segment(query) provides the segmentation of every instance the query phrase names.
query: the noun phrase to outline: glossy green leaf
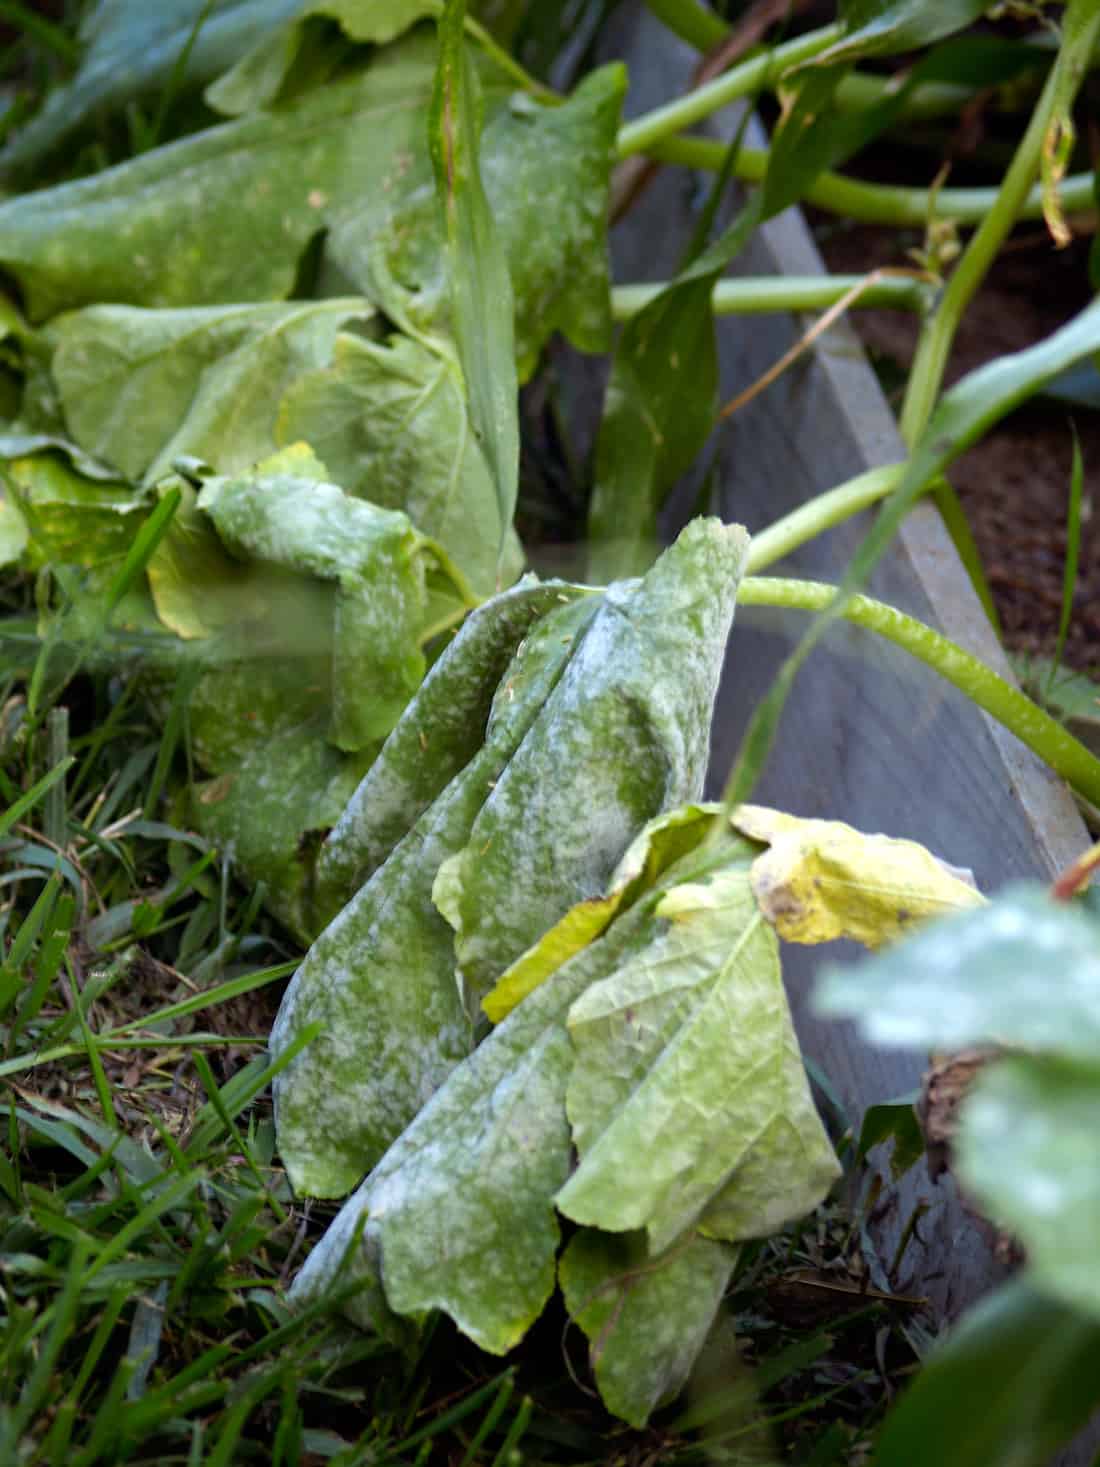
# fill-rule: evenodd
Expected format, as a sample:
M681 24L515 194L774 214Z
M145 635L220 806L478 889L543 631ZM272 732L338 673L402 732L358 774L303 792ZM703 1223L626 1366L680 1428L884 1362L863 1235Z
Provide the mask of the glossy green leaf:
M1100 1325L1086 1316L1037 1292L1024 1276L1004 1286L972 1308L961 1322L936 1348L885 1423L871 1462L877 1467L1045 1467L1055 1450L1083 1427L1100 1403L1100 1381L1096 1370Z
M102 305L65 315L50 325L49 338L56 343L51 369L69 431L83 449L116 466L128 478L150 482L166 475L177 457L188 456L205 461L222 473L241 472L276 451L275 423L281 397L300 374L330 365L338 331L352 318L367 319L373 311L363 299L354 299L164 310Z
M308 440L346 492L388 508L405 510L417 528L442 544L479 594L489 595L497 582L498 548L506 530L488 465L471 429L460 372L453 361L407 337L395 336L380 344L342 333L336 340L333 362L301 376L287 392L279 409L277 431L280 443Z
M314 84L325 79L325 72L342 60L341 49L335 47L328 68L311 52L323 48L326 27L351 42L382 44L390 43L422 18L438 13L441 0L342 0L298 0L287 21L266 31L234 65L207 88L204 96L210 106L230 117L265 108L285 98L285 87L304 78Z
M282 1052L306 1025L322 1020L322 1032L275 1083L279 1147L293 1184L299 1192L333 1197L348 1192L396 1139L471 1046L471 1029L454 976L453 935L432 901L432 884L441 862L464 845L481 806L543 706L572 655L573 641L596 606L585 598L559 605L528 632L505 674L478 752L422 812L387 858L314 944L287 991L270 1041L274 1054ZM436 667L435 675L443 683L463 677L467 649L460 637ZM431 745L436 728L423 726L415 703L406 716ZM400 777L404 759L387 766ZM408 751L411 740L402 734L401 749Z
M540 718L491 790L462 850L441 873L439 897L456 931L455 955L470 998L477 1002L505 969L577 902L600 895L635 834L655 815L700 796L708 756L710 721L747 546L744 530L712 520L694 520L642 581L618 583L610 589Z
M827 64L842 60L853 60L872 55L893 55L921 48L964 29L981 16L987 8L985 0L841 0L840 16L848 28L843 39L815 58L815 64Z
M650 1257L641 1234L611 1235L584 1228L573 1237L559 1262L558 1277L568 1311L590 1341L590 1360L603 1403L612 1413L638 1428L643 1427L654 1409L676 1397L686 1384L719 1307L737 1258L736 1247L697 1236L679 1240L662 1256Z
M1089 1065L1049 1056L1010 1057L990 1066L979 1076L965 1101L955 1146L959 1179L987 1215L1020 1239L1026 1249L1030 1278L1037 1288L1100 1322L1100 1050L1094 1049Z
M984 1042L1090 1058L1100 1053L1100 925L1082 909L1053 901L1043 887L1021 884L1007 888L987 906L936 921L900 943L851 968L828 967L821 975L813 1004L820 1014L855 1018L866 1036L875 1043L921 1048L951 1049Z
M518 487L519 443L513 292L508 259L483 187L479 159L482 113L478 78L464 41L465 0L447 0L439 24L439 53L429 121L429 146L442 216L451 328L461 366L471 426L489 468L502 527L511 524ZM496 548L503 551L503 534Z
M814 1107L784 993L775 935L757 907L748 870L754 851L750 848L706 879L670 889L655 910L669 925L634 962L588 990L570 1009L567 1026L578 1057L569 1083L567 1107L580 1164L557 1197L558 1209L578 1222L612 1232L645 1229L650 1254L662 1253L688 1227L730 1242L766 1235L815 1206L838 1175L837 1161Z
M166 86L186 51L186 65L180 80L192 88L231 66L259 37L293 13L302 0L223 0L211 7L203 0L101 0L86 12L79 36L86 49L78 72L68 83L51 91L42 110L11 139L0 158L0 168L22 171L56 148L95 114L105 114L136 98L155 94Z

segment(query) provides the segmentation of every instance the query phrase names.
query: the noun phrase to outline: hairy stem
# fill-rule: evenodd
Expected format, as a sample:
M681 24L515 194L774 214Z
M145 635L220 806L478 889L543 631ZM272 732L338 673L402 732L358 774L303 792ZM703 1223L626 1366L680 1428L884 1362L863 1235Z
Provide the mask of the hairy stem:
M893 642L937 672L1008 729L1089 802L1100 805L1100 760L1053 718L977 658L930 627L888 605L858 593L849 598L843 610L846 618ZM815 613L825 610L836 598L836 586L816 582L752 576L742 581L738 594L738 604L781 607Z

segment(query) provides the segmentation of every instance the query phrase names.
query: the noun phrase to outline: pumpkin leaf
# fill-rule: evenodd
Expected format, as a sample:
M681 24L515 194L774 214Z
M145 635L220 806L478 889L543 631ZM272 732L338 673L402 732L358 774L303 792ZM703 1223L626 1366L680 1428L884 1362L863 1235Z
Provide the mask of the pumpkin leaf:
M753 864L752 889L763 912L783 940L811 945L846 937L872 948L897 940L918 923L952 910L982 904L984 900L974 887L954 874L918 843L865 834L837 821L804 819L756 806L737 806L731 817L734 828L769 847Z
M277 1078L275 1087L279 1147L295 1190L313 1195L345 1195L380 1158L472 1046L471 1028L453 974L453 935L432 901L432 883L441 862L464 844L484 799L524 736L571 657L573 641L596 608L589 598L578 599L570 598L538 622L515 651L477 752L415 821L405 835L314 944L287 990L270 1041L275 1056L292 1043L304 1026L321 1020L322 1032ZM434 675L443 685L461 676L471 649L459 637L437 665ZM416 703L405 717L431 741L437 729L423 724ZM407 751L411 739L401 731L398 744ZM395 758L385 768L400 771L404 760Z
M747 544L743 529L709 519L691 522L641 582L616 583L607 593L543 712L489 794L462 849L441 876L448 918L456 929L455 954L470 999L479 1001L503 971L576 903L600 896L635 835L653 816L699 797L708 756L710 719Z
M683 1389L716 1316L737 1259L737 1248L696 1235L680 1239L658 1258L648 1255L644 1235L635 1233L613 1235L586 1228L578 1231L565 1249L558 1266L559 1283L570 1315L590 1341L590 1362L606 1409L636 1427L644 1427L654 1409L676 1397Z
M50 367L65 419L74 439L85 451L117 467L129 479L156 482L180 456L201 459L223 473L243 471L276 451L275 418L284 391L301 373L330 364L338 331L352 318L368 319L373 309L360 297L336 300L153 310L102 304L64 315L50 325L49 336L56 346Z
M825 968L813 1000L820 1014L854 1018L867 1038L878 1044L951 1050L977 1044L993 1043L1091 1060L1100 1050L1100 926L1084 909L1056 902L1039 885L1023 883L1007 887L993 902L974 910L945 917L852 968Z
M580 1223L610 1232L645 1230L650 1255L660 1254L690 1227L729 1242L766 1235L815 1206L838 1174L836 1159L814 1108L782 985L776 937L757 907L750 881L751 848L737 843L718 872L668 890L654 910L669 925L634 962L586 990L569 1011L568 1026L577 1057L568 1087L567 1108L580 1163L556 1199L560 1211Z
M1096 1267L1097 1240L1100 1236L1100 1071L1094 1050L1091 1064L1052 1055L1008 1057L988 1066L975 1081L964 1102L955 1150L959 1178L987 1215L1020 1239L1026 1249L1030 1281L1047 1295L1100 1323L1100 1282Z

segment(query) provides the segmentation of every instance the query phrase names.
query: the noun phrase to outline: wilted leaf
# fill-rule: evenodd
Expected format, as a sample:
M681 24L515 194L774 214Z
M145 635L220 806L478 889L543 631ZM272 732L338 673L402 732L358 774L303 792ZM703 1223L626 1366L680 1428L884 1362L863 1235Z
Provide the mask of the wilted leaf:
M486 460L470 427L460 373L455 362L407 337L393 336L381 344L345 334L336 339L333 362L301 376L284 396L279 411L277 432L280 443L307 439L345 491L388 508L404 510L419 530L444 546L479 594L490 594L497 582L499 545L506 529Z
M731 818L736 829L770 847L753 865L753 889L762 910L783 940L813 945L846 936L873 949L904 935L914 924L955 909L983 904L982 895L915 842L865 834L837 821L804 819L762 807L745 805L736 808Z
M191 88L231 66L258 37L293 13L302 0L222 0L214 7L200 0L100 0L82 22L80 37L86 48L80 68L69 83L52 91L40 113L15 134L0 157L0 168L24 169L54 149L95 114L107 113L136 98L163 90L185 53L187 63L180 79Z
M653 815L699 797L708 756L710 720L747 545L744 530L712 520L693 520L642 581L611 586L546 708L489 794L462 851L444 874L448 918L456 927L455 954L470 996L479 1000L496 978L577 902L600 896L632 839Z
M571 1008L567 1024L578 1057L569 1084L567 1106L580 1164L557 1198L559 1210L579 1222L611 1232L645 1229L651 1254L660 1253L687 1229L697 1225L705 1235L730 1241L766 1235L816 1206L838 1173L837 1162L812 1102L783 988L775 936L759 911L749 881L752 849L736 845L719 872L669 890L655 909L669 924L633 962L588 990Z
M1056 902L1038 885L1011 885L986 907L940 919L897 945L850 969L827 968L820 979L814 1003L819 1013L855 1018L870 1041L891 1045L949 1050L980 1043L996 1043L1038 1052L1045 1050L1091 1060L1100 1052L1100 925L1082 909Z
M674 862L696 848L708 832L721 807L689 804L652 819L629 847L609 883L605 895L575 905L526 952L506 970L481 1005L492 1022L499 1022L524 998L571 957L600 936L614 918L624 910Z
M738 1255L735 1246L691 1235L674 1243L667 1252L656 1258L647 1253L644 1237L638 1234L611 1235L583 1228L572 1239L559 1262L558 1277L569 1313L590 1340L590 1360L605 1407L635 1427L643 1427L656 1407L674 1398L686 1384L719 1307Z
M435 664L323 848L318 867L318 882L333 893L334 914L384 862L407 831L481 749L497 695L510 702L507 684L502 682L520 643L536 621L555 608L576 599L579 589L556 582L542 584L526 579L510 591L491 599L468 616L446 654Z
M1095 1049L1088 1065L1050 1056L1008 1057L988 1066L974 1083L964 1103L954 1148L959 1179L993 1220L1019 1238L1026 1250L1030 1278L1036 1287L1081 1312L1100 1319L1100 1270L1096 1267L1100 1239L1100 1065Z
M570 1171L571 1144L564 1103L566 1081L573 1057L563 1020L571 1002L587 987L645 948L650 936L659 887L637 902L604 937L568 961L480 1044L414 1119L340 1213L295 1282L294 1297L309 1299L333 1279L356 1228L362 1227L362 1242L339 1276L340 1281L374 1280L373 1292L352 1299L345 1312L364 1327L377 1326L382 1284L388 1308L415 1320L431 1308L441 1308L481 1347L501 1354L518 1341L543 1308L553 1288L559 1231L552 1198ZM677 865L664 878L675 881Z
M1100 1402L1096 1361L1100 1343L1100 1324L1063 1304L1042 1296L1025 1278L1012 1281L972 1307L959 1325L937 1346L886 1421L871 1462L878 1467L1045 1467L1054 1451L1084 1426Z
M323 1020L323 1031L278 1078L275 1085L279 1148L296 1191L333 1197L348 1192L394 1141L469 1050L472 1032L453 973L453 935L432 901L432 882L442 861L465 843L479 809L570 659L573 641L596 606L584 597L544 616L521 644L505 676L478 752L423 812L387 858L315 943L288 988L270 1042L277 1056L307 1023ZM434 670L441 683L462 676L466 652L460 637ZM430 742L435 729L423 727L415 704L407 715Z
M120 469L128 478L152 482L165 475L179 456L201 459L223 474L244 471L276 450L275 425L281 397L300 374L329 365L339 329L351 318L368 319L373 310L364 299L350 299L147 311L129 306L101 305L65 315L50 325L49 336L56 344L51 369L67 424L79 446Z

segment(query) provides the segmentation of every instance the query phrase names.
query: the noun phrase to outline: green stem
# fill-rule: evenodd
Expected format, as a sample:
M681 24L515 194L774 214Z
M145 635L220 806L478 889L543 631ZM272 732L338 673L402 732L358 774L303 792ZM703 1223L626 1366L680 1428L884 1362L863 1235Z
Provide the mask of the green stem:
M961 318L1022 212L1040 168L1043 144L1057 110L1069 106L1085 74L1100 27L1100 9L1095 0L1071 0L1063 22L1063 41L1026 130L990 210L976 230L952 274L935 310L925 318L910 374L900 420L902 437L911 447L923 431L938 397L951 348Z
M620 158L649 150L659 141L699 122L730 102L754 95L785 70L811 58L840 38L846 28L838 22L808 33L742 62L711 82L624 125L618 134L617 151Z
M839 275L827 276L780 276L721 280L711 296L715 315L763 314L772 312L825 310L865 281L865 275ZM888 276L868 286L852 304L858 307L887 307L922 312L929 307L932 292L928 283L914 276ZM626 321L668 288L669 281L653 284L631 284L614 287L612 291L612 311L615 321Z
M834 527L893 492L903 478L907 465L903 463L874 468L831 490L819 495L752 536L746 566L747 573L754 574L775 563L824 531Z
M860 223L886 224L896 227L923 227L927 222L933 197L928 189L872 184L828 172L819 174L803 195L801 201ZM720 171L728 151L727 145L713 139L681 136L667 138L645 149L654 160L709 171ZM949 219L963 225L980 223L997 203L997 188L942 188L935 197L936 218ZM1067 214L1086 213L1095 210L1092 173L1082 173L1066 177L1058 190ZM743 182L760 183L768 170L769 150L741 148L733 164L733 174ZM1037 185L1028 192L1017 215L1022 221L1042 218L1042 195Z
M723 42L730 33L730 28L716 13L696 0L645 0L646 6L657 19L676 35L701 52L708 52Z
M884 603L857 593L848 600L843 613L848 619L892 641L945 678L1009 730L1089 802L1100 805L1100 761L1065 728L977 658L930 627ZM738 604L789 608L816 613L824 610L836 599L837 587L823 583L765 577L748 577L740 583Z
M932 119L958 114L962 107L977 94L977 88L959 84L926 82L915 86L903 103L895 123ZM854 71L841 80L833 96L832 107L841 112L863 112L887 99L899 78Z

